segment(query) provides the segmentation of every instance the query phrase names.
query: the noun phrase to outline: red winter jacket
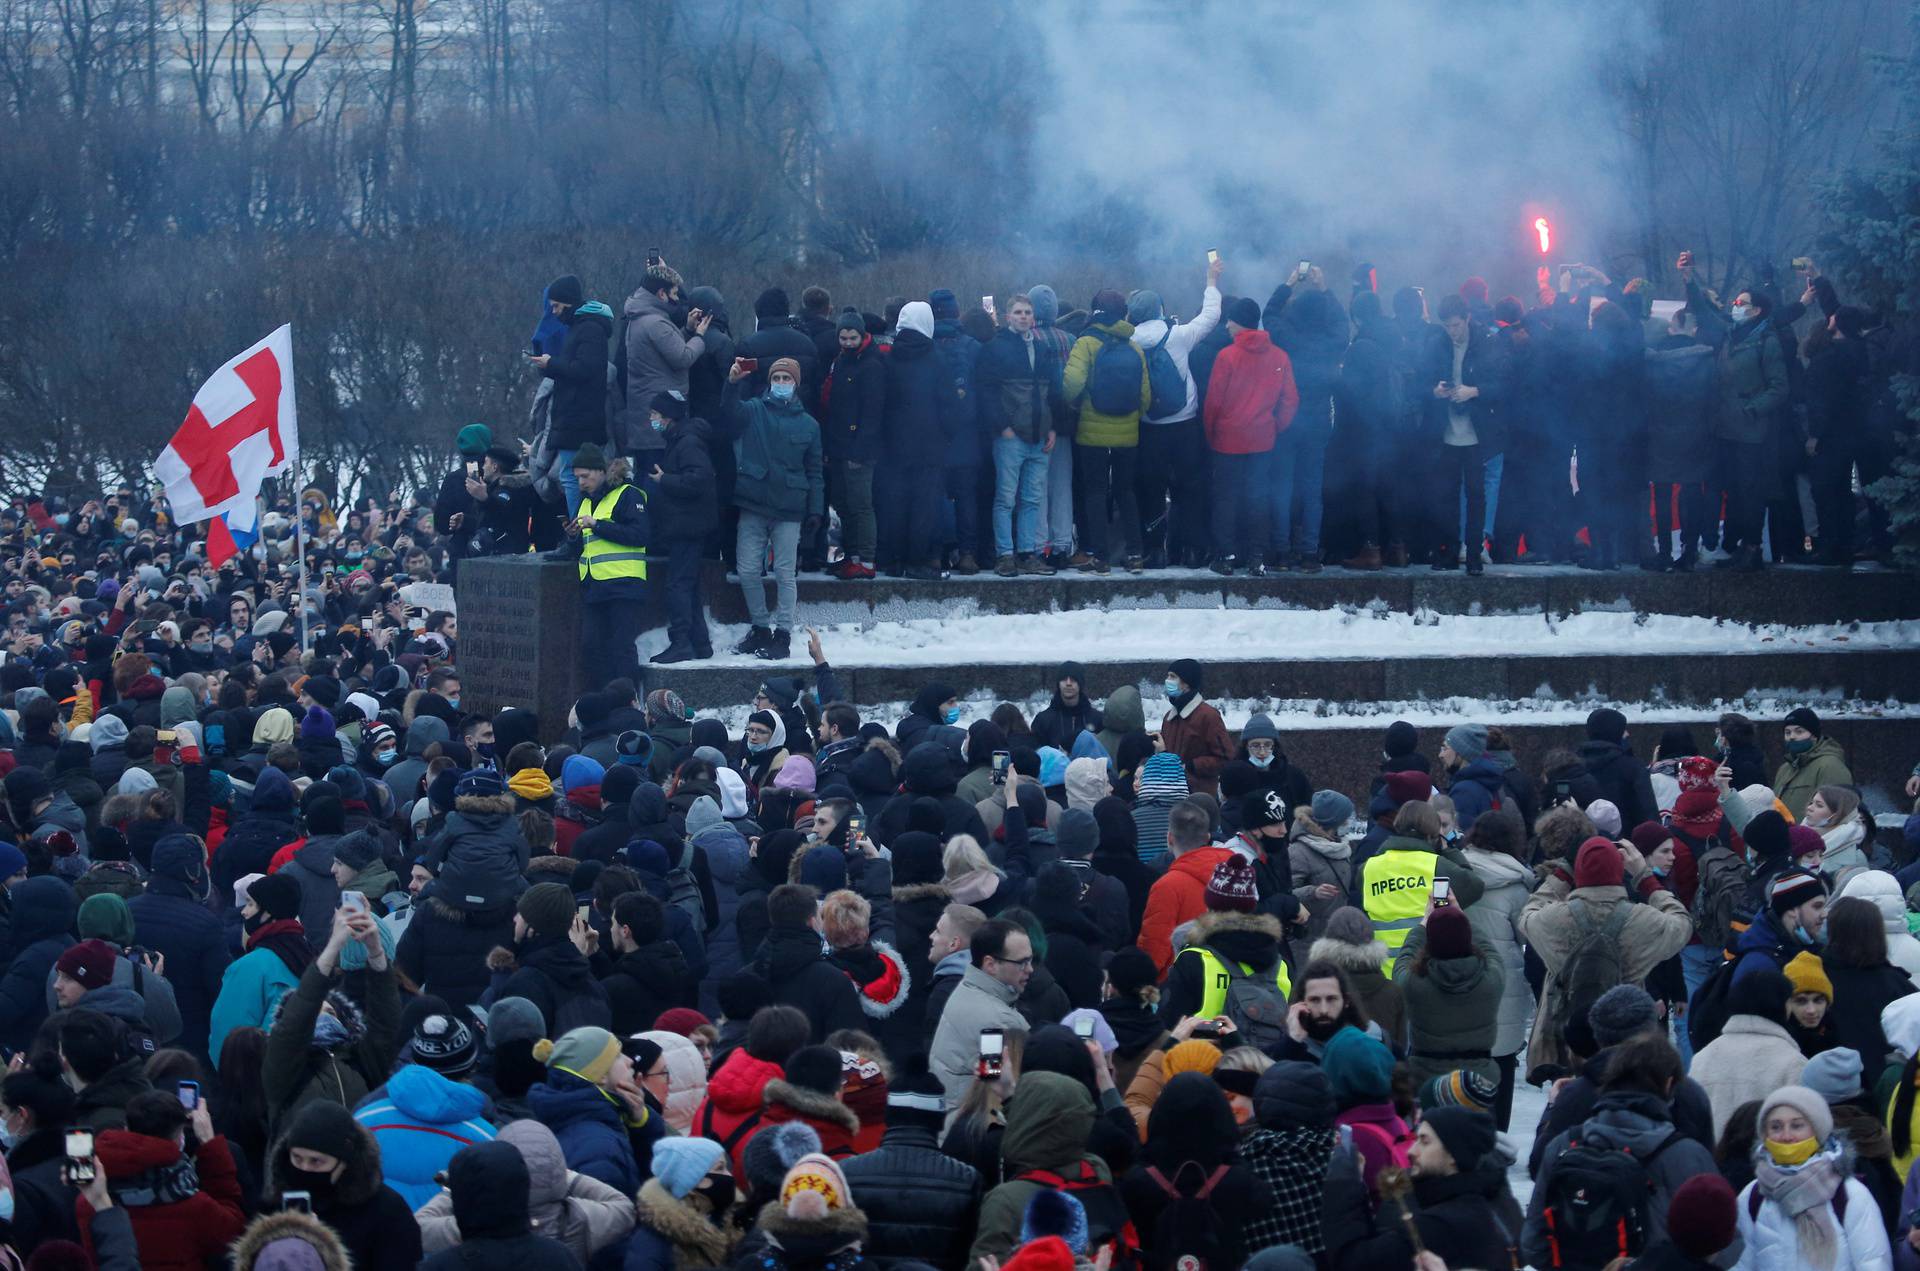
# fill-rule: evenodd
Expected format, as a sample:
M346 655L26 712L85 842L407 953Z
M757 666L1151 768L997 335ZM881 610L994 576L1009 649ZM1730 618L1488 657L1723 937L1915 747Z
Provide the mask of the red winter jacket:
M217 1136L199 1147L192 1161L198 1176L197 1190L175 1199L182 1185L175 1172L182 1163L182 1151L171 1141L119 1129L100 1132L95 1147L115 1200L129 1212L143 1271L200 1271L225 1252L246 1226L233 1161L225 1138ZM76 1218L89 1257L94 1253L88 1233L93 1210L84 1195L76 1200Z
M1157 971L1163 978L1172 961L1171 936L1176 927L1206 911L1205 889L1217 865L1234 853L1228 848L1206 847L1188 851L1170 863L1165 873L1151 886L1136 945L1154 959Z
M696 1112L689 1133L716 1141L727 1147L735 1178L745 1178L744 1153L747 1142L764 1118L764 1098L767 1084L785 1077L781 1066L752 1056L743 1047L734 1051L708 1081L706 1098Z
M1273 448L1277 434L1288 429L1300 400L1287 353L1274 345L1265 330L1251 329L1236 333L1231 344L1217 355L1207 390L1204 414L1205 435L1210 450L1223 454L1263 453Z

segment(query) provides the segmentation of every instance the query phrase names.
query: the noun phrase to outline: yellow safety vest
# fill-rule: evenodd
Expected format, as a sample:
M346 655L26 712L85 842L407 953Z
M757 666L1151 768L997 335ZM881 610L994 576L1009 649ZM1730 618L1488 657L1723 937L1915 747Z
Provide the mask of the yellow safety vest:
M1202 1001L1196 1015L1205 1020L1224 1014L1232 977L1224 961L1209 948L1191 945L1185 952L1196 953L1202 961L1204 990ZM1275 982L1283 999L1289 999L1291 994L1291 980L1285 958L1276 956ZM1251 976L1252 967L1235 961L1243 976Z
M583 580L609 581L624 579L646 580L648 554L644 548L613 542L601 536L593 529L583 531L583 544L579 564L579 577ZM605 491L597 503L583 497L582 506L597 524L603 520L612 519L616 505L623 492L632 487L621 485ZM642 489L639 495L644 502L645 495Z
M1363 871L1363 904L1377 938L1388 946L1389 958L1401 948L1410 930L1422 924L1439 862L1436 853L1424 851L1392 850L1378 854L1368 860Z

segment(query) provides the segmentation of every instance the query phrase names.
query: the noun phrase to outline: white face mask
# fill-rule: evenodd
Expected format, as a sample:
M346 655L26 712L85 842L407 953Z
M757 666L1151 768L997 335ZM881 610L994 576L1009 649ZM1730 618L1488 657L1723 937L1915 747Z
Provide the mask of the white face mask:
M1732 320L1736 323L1744 323L1753 315L1753 308L1749 305L1734 305L1731 310Z

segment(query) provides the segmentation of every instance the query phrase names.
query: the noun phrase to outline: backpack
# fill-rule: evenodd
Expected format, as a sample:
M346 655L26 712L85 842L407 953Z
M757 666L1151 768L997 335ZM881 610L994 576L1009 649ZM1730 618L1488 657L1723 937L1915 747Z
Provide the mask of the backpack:
M1554 1001L1560 1008L1555 1017L1563 1021L1582 1017L1599 997L1623 982L1623 954L1621 937L1630 912L1629 905L1623 901L1615 905L1605 924L1595 924L1584 899L1573 899L1569 906L1576 923L1573 944L1568 956L1553 979Z
M1136 1271L1140 1264L1141 1243L1117 1188L1103 1179L1089 1162L1083 1159L1075 1163L1071 1178L1050 1170L1036 1169L1023 1172L1008 1181L1025 1181L1073 1195L1082 1205L1087 1221L1087 1254L1091 1259L1101 1246L1111 1244L1114 1249L1110 1271Z
M1276 976L1283 963L1264 971L1255 971L1216 950L1208 949L1213 959L1202 963L1209 973L1218 974L1222 969L1229 979L1223 1011L1232 1022L1241 1040L1269 1054L1278 1053L1285 1048L1288 1037L1286 1024L1290 1003Z
M1140 409L1140 382L1144 356L1129 340L1089 327L1086 334L1099 341L1087 378L1086 399L1094 411L1109 416L1136 415Z
M1409 1150L1416 1138L1412 1129L1399 1136L1392 1135L1380 1125L1370 1122L1358 1122L1344 1128L1349 1129L1358 1154L1357 1140L1364 1134L1367 1138L1385 1146L1391 1158L1392 1167L1403 1170L1408 1169L1410 1162ZM1364 1171L1364 1155L1358 1157L1363 1173Z
M704 904L693 869L693 844L689 840L684 842L679 862L665 874L670 894L665 902L683 909L696 923L696 930L703 930L705 921Z
M1602 1148L1586 1144L1579 1137L1585 1126L1576 1131L1555 1163L1543 1210L1550 1266L1575 1271L1599 1271L1617 1258L1638 1256L1648 1244L1650 1222L1649 1209L1654 1187L1649 1167L1654 1159L1681 1136L1676 1129L1643 1160L1626 1149Z
M1728 1000L1738 960L1724 959L1694 993L1689 1003L1685 1021L1690 1045L1696 1054L1720 1036L1732 1012Z
M1182 1193L1175 1181L1191 1166L1198 1173L1200 1165L1188 1160L1175 1169L1172 1181L1155 1166L1146 1167L1147 1176L1168 1197L1154 1223L1152 1238L1147 1244L1155 1263L1184 1271L1229 1271L1240 1260L1233 1258L1220 1234L1230 1226L1211 1204L1210 1196L1226 1175L1230 1166L1222 1163L1202 1178L1199 1188L1191 1194Z
M1186 378L1166 348L1174 325L1169 320L1160 341L1145 353L1151 392L1151 402L1146 414L1149 419L1161 419L1184 410L1187 400Z

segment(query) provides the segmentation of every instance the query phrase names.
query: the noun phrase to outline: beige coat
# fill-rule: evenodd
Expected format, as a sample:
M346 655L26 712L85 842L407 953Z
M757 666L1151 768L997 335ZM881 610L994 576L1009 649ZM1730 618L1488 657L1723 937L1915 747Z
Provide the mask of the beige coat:
M1783 1024L1753 1015L1730 1016L1719 1037L1695 1054L1688 1075L1705 1089L1710 1101L1716 1139L1723 1132L1734 1111L1749 1100L1764 1099L1783 1086L1799 1084L1807 1059Z

